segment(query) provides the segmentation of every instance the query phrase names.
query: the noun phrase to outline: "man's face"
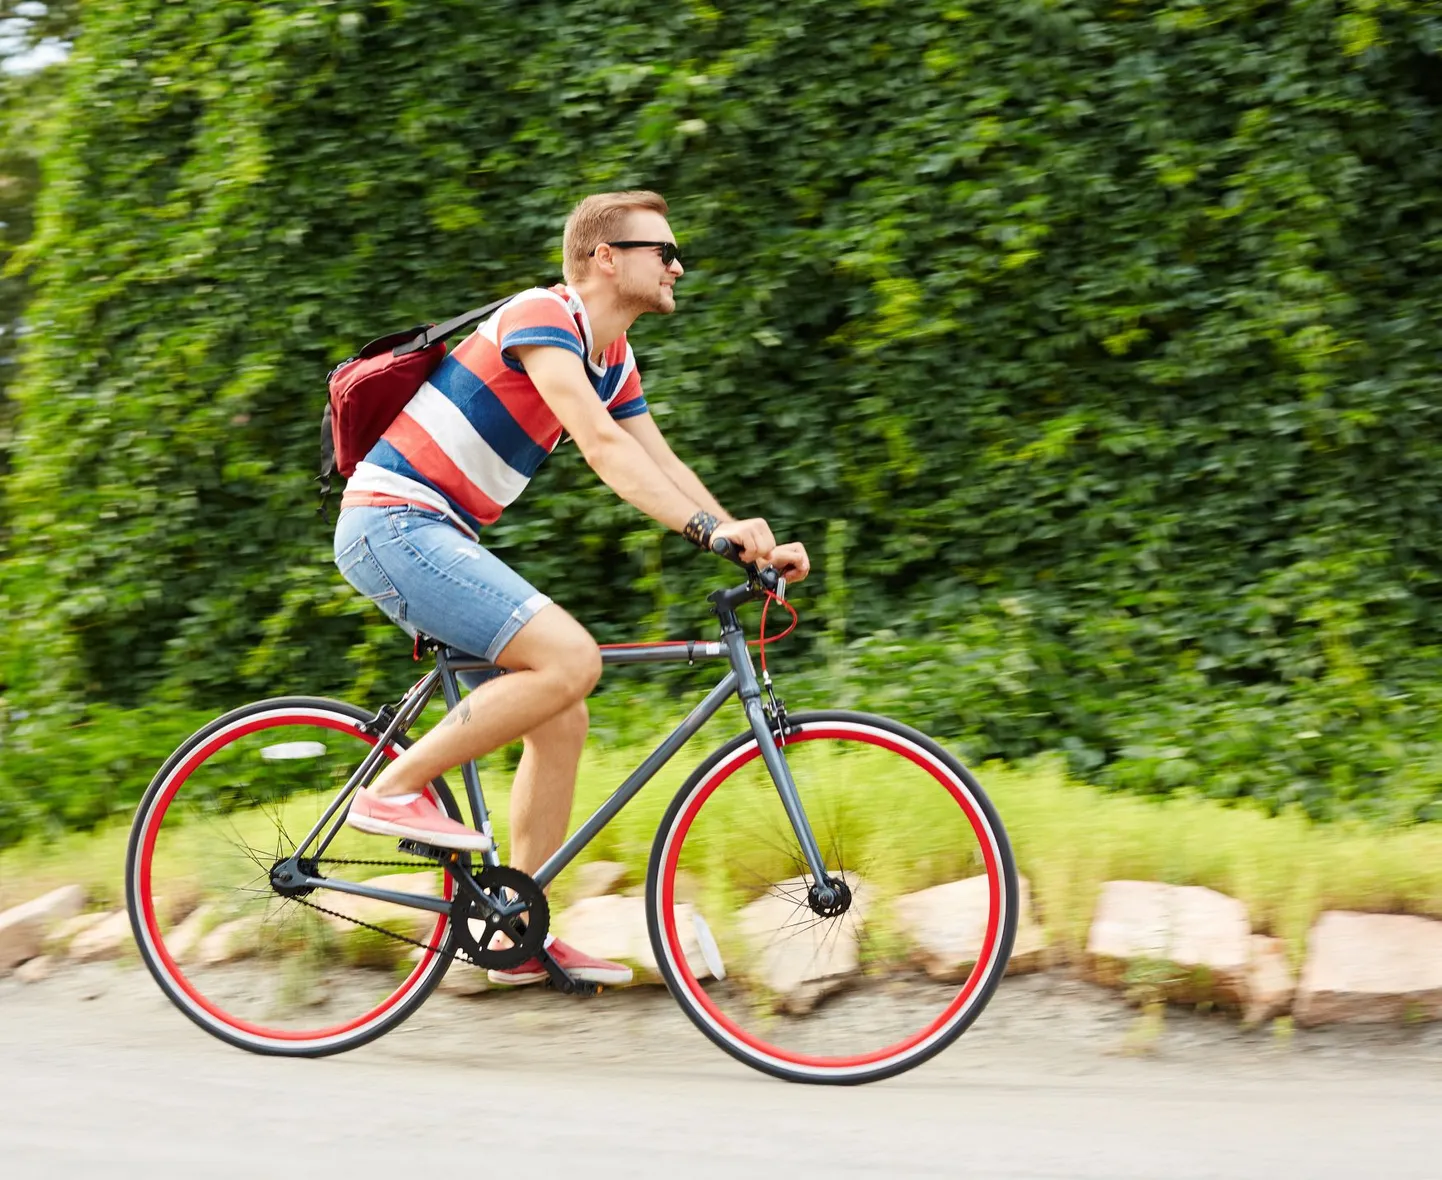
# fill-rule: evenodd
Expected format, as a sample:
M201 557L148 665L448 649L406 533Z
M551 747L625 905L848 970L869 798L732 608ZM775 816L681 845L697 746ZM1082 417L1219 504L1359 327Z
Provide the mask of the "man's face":
M652 246L614 250L612 255L616 268L616 288L621 301L639 314L646 312L669 314L676 310L674 284L685 271L678 258L668 266L661 261L660 250ZM664 216L648 210L635 210L629 215L623 232L613 240L675 242L674 236Z

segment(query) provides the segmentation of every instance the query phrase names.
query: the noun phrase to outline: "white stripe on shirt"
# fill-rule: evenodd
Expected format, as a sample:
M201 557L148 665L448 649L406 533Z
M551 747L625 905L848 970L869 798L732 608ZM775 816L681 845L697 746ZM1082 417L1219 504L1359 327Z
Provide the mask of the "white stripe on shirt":
M477 431L461 410L427 380L403 411L416 422L463 475L485 495L502 507L508 506L522 493L529 482L529 477L515 470L501 458Z
M403 499L429 507L453 520L466 534L474 539L478 536L471 527L458 517L444 496L428 486L369 462L361 461L346 485L345 492L371 493Z

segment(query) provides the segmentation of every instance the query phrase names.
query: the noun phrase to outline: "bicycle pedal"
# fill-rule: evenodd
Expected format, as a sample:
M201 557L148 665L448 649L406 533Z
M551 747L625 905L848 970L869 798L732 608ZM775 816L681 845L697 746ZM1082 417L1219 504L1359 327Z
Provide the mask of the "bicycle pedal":
M557 985L554 981L548 980L545 985L551 989L570 996L587 998L601 994L604 989L604 985L585 981L571 980L564 986Z
M433 846L409 839L400 839L398 843L398 851L411 855L442 862L450 860L455 854L454 850Z

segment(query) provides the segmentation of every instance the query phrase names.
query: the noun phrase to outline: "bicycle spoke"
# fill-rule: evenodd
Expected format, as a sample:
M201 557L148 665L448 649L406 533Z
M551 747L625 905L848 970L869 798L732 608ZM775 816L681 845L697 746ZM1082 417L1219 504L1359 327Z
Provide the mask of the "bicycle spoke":
M178 1005L218 1036L265 1052L322 1053L367 1038L405 1015L444 969L448 916L315 885L286 896L272 882L273 867L294 857L297 844L332 804L371 744L349 717L327 705L304 702L293 710L251 707L210 736L191 739L194 754L173 760L173 768L156 781L141 808L127 879L145 931L141 954ZM343 863L372 864L368 876L407 875L387 888L451 889L449 880L433 862L387 858L394 845L338 825L322 877ZM168 913L166 896L192 898L179 917ZM413 967L404 964L415 947L425 948ZM193 916L195 931L182 935L181 926ZM431 873L427 886L409 874ZM438 795L454 813L449 794Z
M909 744L898 748L886 727L849 720L832 730L823 722L802 726L783 750L830 881L846 883L831 913L812 906L813 878L774 783L761 758L717 758L678 795L652 867L664 877L684 872L704 883L698 901L726 974L719 981L685 944L685 916L657 913L668 979L690 1017L717 1043L750 1064L787 1077L864 1079L905 1068L963 1030L999 977L1011 927L988 921L976 965L959 980L927 977L914 956L915 937L902 918L908 895L976 872L974 865L1003 863L983 852L982 841L995 845L999 828L989 827L955 766Z

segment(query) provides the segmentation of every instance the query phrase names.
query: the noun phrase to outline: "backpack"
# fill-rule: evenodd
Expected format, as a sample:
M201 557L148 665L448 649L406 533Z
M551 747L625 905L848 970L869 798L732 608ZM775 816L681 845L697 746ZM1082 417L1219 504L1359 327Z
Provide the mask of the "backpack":
M321 419L320 464L321 503L318 511L323 517L336 472L347 479L446 355L445 338L482 320L509 301L510 296L437 325L422 325L375 339L364 346L357 355L340 363L327 375L328 400Z

